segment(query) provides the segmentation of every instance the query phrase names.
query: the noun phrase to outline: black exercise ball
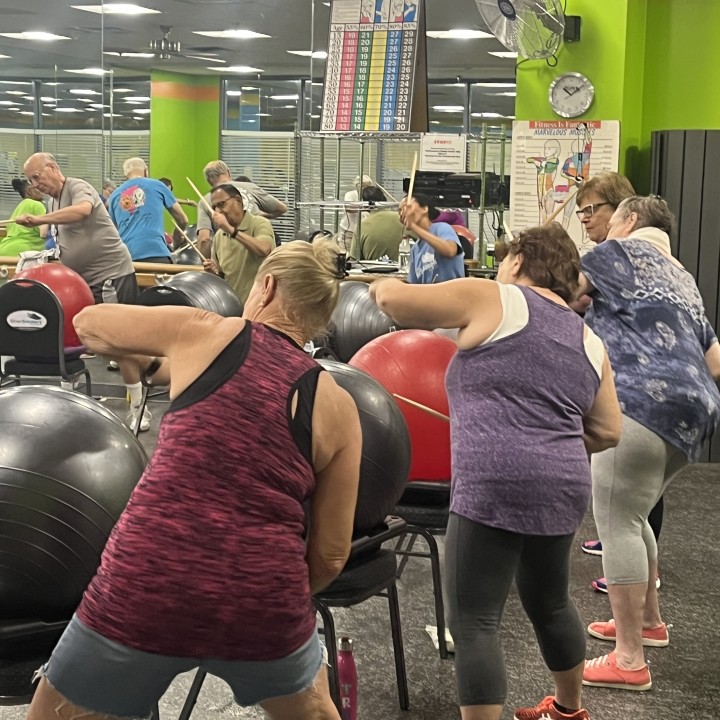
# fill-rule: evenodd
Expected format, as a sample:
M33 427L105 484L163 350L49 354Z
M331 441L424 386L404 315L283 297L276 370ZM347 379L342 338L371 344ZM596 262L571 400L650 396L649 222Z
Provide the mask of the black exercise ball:
M405 420L394 399L377 381L363 371L340 362L329 360L319 360L320 365L331 373L335 381L353 397L359 412L362 436L362 455L358 498L354 526L354 536L361 536L381 524L392 511L402 495L408 478L410 466L410 437Z
M243 312L243 304L230 285L218 276L208 272L188 271L175 275L166 283L147 288L140 295L138 304L146 306L153 306L176 305L196 308L210 311L225 317L240 317Z
M370 296L368 283L359 281L346 281L341 284L338 303L332 315L328 333L328 342L330 347L341 361L346 362L362 347L375 338L399 328L393 319L384 313Z
M174 264L183 265L203 265L203 258L198 251L194 249L191 245L187 244L177 250L176 250L171 253L172 260Z
M23 618L46 620L69 618L96 570L108 536L126 504L147 463L146 453L129 428L100 403L87 396L50 386L24 386L2 390L0 396L0 620Z

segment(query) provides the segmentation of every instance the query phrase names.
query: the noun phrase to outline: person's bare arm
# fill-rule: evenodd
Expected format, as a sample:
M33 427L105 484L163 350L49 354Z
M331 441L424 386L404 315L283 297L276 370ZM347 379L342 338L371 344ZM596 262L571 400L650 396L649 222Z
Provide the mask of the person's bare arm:
M414 233L420 238L429 243L440 256L452 258L459 254L461 250L460 246L454 241L441 238L437 236L413 222L409 222L405 225L410 231Z
M706 352L705 355L705 361L712 376L716 380L720 379L720 345L718 342L714 342Z
M617 445L620 439L621 431L621 410L615 388L611 365L607 353L603 361L601 382L591 409L583 419L584 432L583 437L588 454L599 452L608 449Z
M581 298L586 295L590 294L595 288L594 286L585 274L582 271L579 275L579 283L578 288L575 294L575 298L577 299Z
M188 219L186 214L183 210L179 203L180 202L175 202L168 210L170 214L181 229L185 229L188 224Z
M57 225L68 224L80 221L87 217L91 214L93 207L92 202L83 200L76 204L42 215L37 216L28 214L21 215L16 218L15 222L26 227L36 227L45 224L53 224Z
M39 231L40 237L44 239L46 238L49 231L49 225L47 224L43 224L39 226Z
M440 328L460 328L458 344L461 348L473 347L488 338L502 321L502 307L497 283L491 280L464 278L431 285L408 284L398 280L377 280L370 284L370 294L382 310L404 327L435 329Z
M275 246L274 234L269 221L265 220L267 227L263 233L256 236L236 230L229 222L226 217L222 212L215 212L213 215L213 222L215 226L228 234L233 239L245 246L250 252L259 257L266 257L272 250Z
M362 442L361 428L357 409L351 396L337 385L328 372L322 372L319 377L312 420L313 446L313 464L315 472L316 486L311 502L309 529L306 554L311 592L315 594L332 582L340 573L345 565L350 551L359 480Z

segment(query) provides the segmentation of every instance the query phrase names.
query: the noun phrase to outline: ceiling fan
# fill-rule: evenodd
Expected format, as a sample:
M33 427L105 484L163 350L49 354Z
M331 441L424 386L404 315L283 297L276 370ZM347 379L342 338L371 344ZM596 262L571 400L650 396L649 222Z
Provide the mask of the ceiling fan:
M160 29L163 35L161 39L157 40L152 40L149 45L150 49L158 60L168 60L177 57L195 59L207 62L224 63L225 61L214 56L210 55L198 55L190 53L185 53L181 51L181 46L180 42L170 38L172 26L161 25Z

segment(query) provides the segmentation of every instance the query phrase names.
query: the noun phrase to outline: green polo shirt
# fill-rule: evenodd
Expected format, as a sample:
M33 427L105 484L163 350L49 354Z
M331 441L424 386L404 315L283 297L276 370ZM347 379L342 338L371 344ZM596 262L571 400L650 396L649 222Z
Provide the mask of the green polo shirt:
M393 261L397 261L399 246L403 235L404 227L400 221L397 210L392 209L380 209L372 211L367 217L362 217L360 236L354 234L351 244L350 257L359 260L377 260L386 255Z
M243 245L240 240L231 238L228 234L220 230L215 234L213 239L211 257L224 275L225 279L235 291L243 303L247 300L258 270L265 257L256 255ZM246 212L237 230L267 243L269 252L275 247L275 237L271 223L265 218Z

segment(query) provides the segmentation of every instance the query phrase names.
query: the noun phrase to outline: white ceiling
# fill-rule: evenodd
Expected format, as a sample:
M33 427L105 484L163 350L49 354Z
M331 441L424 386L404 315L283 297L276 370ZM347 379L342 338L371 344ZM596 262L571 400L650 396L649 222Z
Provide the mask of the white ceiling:
M11 59L0 59L0 78L35 79L64 75L67 70L100 65L113 68L116 76L147 75L151 69L163 68L188 73L211 74L207 67L218 64L176 56L168 60L116 58L102 54L102 50L146 52L151 41L163 38L161 26L172 26L171 39L181 43L181 52L191 54L211 54L231 65L249 65L263 70L263 76L307 76L310 72L310 59L288 54L287 50L326 49L330 8L321 0L137 0L138 4L161 11L161 14L137 16L102 15L73 9L69 0L0 0L0 33L39 30L65 35L72 39L49 43L24 41L0 37L0 54L10 55ZM514 61L490 56L487 51L505 49L495 38L476 40L443 40L427 38L428 69L430 78L454 78L510 80L514 77ZM454 28L486 29L473 0L426 0L427 30L446 30ZM241 28L267 34L270 38L243 40L215 39L193 34L192 30L219 30ZM314 60L313 76L322 77L324 63ZM93 0L73 0L75 4L91 4Z

